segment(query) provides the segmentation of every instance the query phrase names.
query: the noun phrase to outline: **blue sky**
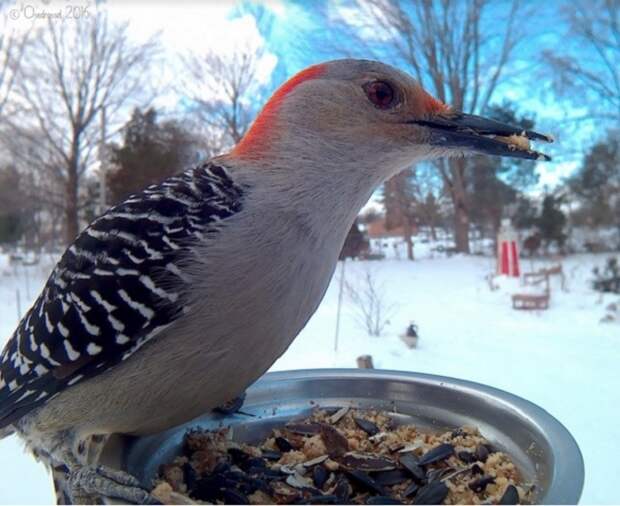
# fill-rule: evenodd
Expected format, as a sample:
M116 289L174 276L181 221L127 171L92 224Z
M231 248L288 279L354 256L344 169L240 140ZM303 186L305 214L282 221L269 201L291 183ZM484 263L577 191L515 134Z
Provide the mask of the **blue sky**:
M263 45L267 51L261 78L273 90L288 77L309 64L328 59L342 57L342 52L328 45L331 30L317 13L322 9L333 11L344 8L350 18L357 14L345 0L272 0L259 4L232 1L182 2L162 1L158 2L110 0L105 4L116 19L129 21L131 34L137 40L143 40L158 32L166 52L159 77L164 85L179 73L178 56L189 51L214 50L220 52L231 51L241 40L253 45ZM532 0L523 0L525 7L534 11L527 19L527 36L519 47L510 68L510 79L496 89L492 102L500 103L507 99L517 105L520 113L534 114L538 129L553 134L558 141L552 146L544 146L544 150L554 156L554 162L538 166L541 178L538 190L544 185L554 186L561 178L570 174L581 161L584 149L594 141L604 129L587 122L576 123L566 120L588 112L587 96L582 106L578 101L558 100L551 83L550 70L540 64L540 53L545 50L575 46L575 42L558 14L559 1L537 3ZM505 19L510 0L491 1L486 22L492 32ZM337 41L340 48L360 57L369 56L350 39L342 38ZM170 93L160 97L157 105L169 110L179 107L178 96ZM32 4L50 9L67 4L68 0L32 0ZM586 59L589 55L583 48L571 48ZM251 14L262 14L261 22L257 24ZM488 47L488 51L500 51L493 41ZM72 4L88 4L90 0L72 0ZM15 6L25 2L8 0Z
M587 113L588 106L558 98L553 88L549 69L540 63L540 52L572 44L569 29L559 16L559 2L538 3L525 1L525 9L532 9L532 15L527 17L527 35L517 49L509 68L510 78L496 89L492 102L499 103L508 100L516 104L520 112L535 116L539 130L553 134L557 142L552 146L544 146L545 151L555 156L553 163L539 164L540 182L536 190L557 184L560 179L572 173L581 161L583 150L598 138L599 132L591 122L574 123L570 119ZM321 38L326 28L317 12L317 6L324 8L329 4L331 8L347 2L321 0L314 2L298 0L279 3L278 11L272 15L269 29L265 33L267 47L279 58L274 81L279 83L283 74L289 75L310 64L323 59L341 57L342 53L321 45ZM505 18L510 2L506 0L492 2L486 22L492 25ZM357 56L365 56L351 40L341 39L342 46ZM242 5L231 12L231 17L247 11ZM490 43L489 50L499 50L498 44ZM585 50L581 49L582 53L587 57Z

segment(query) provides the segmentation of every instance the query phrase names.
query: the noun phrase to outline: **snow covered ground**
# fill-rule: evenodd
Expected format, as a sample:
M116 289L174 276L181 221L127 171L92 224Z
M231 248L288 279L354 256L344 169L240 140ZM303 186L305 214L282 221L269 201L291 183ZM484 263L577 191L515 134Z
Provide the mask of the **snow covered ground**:
M561 291L558 279L552 282L551 309L540 312L518 312L511 309L510 294L520 289L517 280L497 279L498 290L491 291L486 276L494 271L494 259L487 257L447 256L430 250L430 244L416 244L417 261L397 260L393 246L386 247L387 260L371 262L347 261L345 278L354 284L369 271L381 287L386 303L394 307L382 337L369 337L357 321L355 309L349 299L344 299L338 350L333 352L340 267L318 311L287 352L274 366L274 370L322 367L355 367L355 357L364 354L371 354L376 368L396 369L439 374L481 382L506 390L537 403L556 417L571 431L583 451L586 467L586 481L581 503L620 503L616 484L618 473L617 456L620 452L617 424L620 413L620 376L617 371L620 364L620 323L598 323L605 313L604 307L620 297L602 296L588 288L592 266L603 264L607 255L574 255L563 260L567 281L567 292ZM49 479L43 468L22 451L21 444L13 437L0 441L0 503L52 503L52 494ZM17 322L16 290L20 291L22 311L32 302L45 278L47 268L38 266L15 269L8 266L6 257L0 256L0 340L9 336ZM411 320L418 324L420 337L417 349L409 350L398 337ZM537 260L532 267L538 268L549 262ZM522 266L525 271L532 268L528 259ZM402 247L397 246L401 258L405 257Z

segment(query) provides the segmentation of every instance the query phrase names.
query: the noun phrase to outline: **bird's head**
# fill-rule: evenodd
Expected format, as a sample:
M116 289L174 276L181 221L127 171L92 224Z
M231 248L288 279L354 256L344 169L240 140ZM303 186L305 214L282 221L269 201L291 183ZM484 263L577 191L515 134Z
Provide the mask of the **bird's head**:
M344 59L316 65L303 70L280 87L267 103L248 132L230 155L242 159L256 161L269 160L279 164L304 160L323 163L335 170L373 170L384 179L420 160L443 156L454 156L475 153L531 159L548 160L547 156L530 149L528 139L550 141L550 137L477 116L460 113L432 97L409 75L385 64L366 60Z

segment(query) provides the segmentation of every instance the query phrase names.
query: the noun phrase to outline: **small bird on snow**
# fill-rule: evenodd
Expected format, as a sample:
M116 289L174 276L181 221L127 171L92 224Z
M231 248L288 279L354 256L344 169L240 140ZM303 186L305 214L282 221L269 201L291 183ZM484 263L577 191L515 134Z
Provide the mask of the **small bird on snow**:
M100 495L143 504L153 499L131 475L97 465L98 452L110 434L149 434L181 424L239 395L271 366L295 338L319 305L334 271L345 237L360 209L382 182L418 161L477 153L543 160L550 158L529 149L528 139L551 141L547 136L452 110L428 94L409 75L380 62L346 59L315 65L294 76L275 92L240 143L232 151L136 193L92 222L65 251L40 294L13 334L0 357L0 437L16 432L30 450L52 469L60 502L95 502Z

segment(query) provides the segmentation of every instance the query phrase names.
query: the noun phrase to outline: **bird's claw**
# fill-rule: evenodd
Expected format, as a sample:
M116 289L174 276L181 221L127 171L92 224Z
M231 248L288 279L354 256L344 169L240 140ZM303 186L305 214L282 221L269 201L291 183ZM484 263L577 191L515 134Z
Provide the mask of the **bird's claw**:
M225 403L224 404L213 409L213 411L226 415L229 415L238 412L242 407L246 397L246 392L237 397Z
M112 469L105 466L99 465L97 466L82 466L70 472L69 478L74 504L92 503L92 495L121 500L129 504L162 504L145 490L136 478L125 472Z

